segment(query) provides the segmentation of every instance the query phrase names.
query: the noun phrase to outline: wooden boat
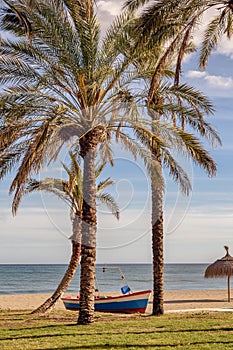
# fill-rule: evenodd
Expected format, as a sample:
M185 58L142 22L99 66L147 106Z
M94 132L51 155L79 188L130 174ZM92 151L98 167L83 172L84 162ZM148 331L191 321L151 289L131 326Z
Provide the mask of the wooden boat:
M144 290L146 291L131 292L127 294L123 295L111 296L95 296L95 311L103 312L116 313L125 313L129 314L136 313L145 313L149 298L152 291L150 290ZM67 310L72 310L74 311L79 309L79 303L80 301L78 296L75 298L68 296L62 298L64 305Z

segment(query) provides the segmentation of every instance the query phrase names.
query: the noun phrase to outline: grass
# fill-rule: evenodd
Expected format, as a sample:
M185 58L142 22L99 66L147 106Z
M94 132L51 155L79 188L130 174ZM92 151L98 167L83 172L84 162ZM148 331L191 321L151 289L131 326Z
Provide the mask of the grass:
M192 349L209 349L214 350L229 349L233 348L233 313L207 313L185 314L167 314L161 317L144 316L136 315L123 315L97 314L95 323L87 326L80 326L76 324L77 317L76 313L61 311L56 311L44 316L33 316L28 312L0 311L0 350L49 350L102 349L181 349L189 350Z

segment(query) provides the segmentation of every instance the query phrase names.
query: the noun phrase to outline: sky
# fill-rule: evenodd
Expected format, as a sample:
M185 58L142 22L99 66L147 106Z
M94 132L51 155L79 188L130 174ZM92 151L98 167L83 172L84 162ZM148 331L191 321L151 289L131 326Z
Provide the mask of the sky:
M166 188L164 196L164 251L165 263L200 263L211 262L224 255L223 245L228 245L233 254L233 123L232 91L233 85L233 41L224 39L214 52L211 57L206 71L199 71L197 54L191 55L185 62L183 66L182 79L203 92L211 99L215 107L215 114L207 119L218 131L222 140L222 146L215 149L208 148L217 165L217 176L211 179L200 169L194 166L189 160L180 158L180 162L188 173L192 184L192 192L189 197L183 196L165 173L166 183ZM150 184L148 176L141 162L134 160L117 146L115 150L115 167L106 169L106 178L111 174L116 183L110 191L118 203L121 209L119 222L102 206L98 204L97 263L148 263L152 262L151 243L151 211ZM69 238L71 234L71 225L68 208L60 201L50 195L39 193L26 196L15 218L11 213L11 197L7 194L12 174L7 179L0 183L0 264L59 263L65 263L69 260L71 244ZM100 19L104 30L119 11L122 1L108 1L100 0L98 4ZM59 164L55 164L52 168L44 170L39 174L40 178L56 176L64 177L64 172ZM201 32L197 32L194 38L197 44L201 42ZM67 161L67 154L63 153L62 161Z

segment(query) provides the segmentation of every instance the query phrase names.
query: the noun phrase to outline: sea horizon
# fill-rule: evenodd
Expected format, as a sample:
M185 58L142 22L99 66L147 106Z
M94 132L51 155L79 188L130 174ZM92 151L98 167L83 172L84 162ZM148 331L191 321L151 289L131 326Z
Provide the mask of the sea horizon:
M0 295L15 294L44 294L54 292L66 270L68 264L0 264ZM142 264L135 264L131 263L123 264L117 264L97 264L97 269L96 288L100 291L119 291L124 284L128 284L133 291L140 290L153 289L152 268L152 264L148 263ZM165 290L192 290L215 289L224 289L226 286L226 279L219 278L217 279L204 279L204 273L208 264L196 263L191 263L187 264L183 263L166 263L164 267L164 284ZM79 289L79 267L75 275L70 284L67 293L78 293ZM121 279L121 274L125 276L125 280ZM104 266L108 267L105 270L100 268Z
M0 266L17 265L23 265L21 266L28 265L42 265L40 266L47 265L51 265L66 266L69 264L67 263L0 263ZM108 265L106 266L114 265L118 266L123 265L152 265L152 263L145 263L141 262L137 263L123 262L115 263L117 262L111 263L97 263L96 266L101 266ZM212 263L210 262L174 262L176 263L170 262L166 262L168 263L164 263L164 265L182 265L186 264L191 265L207 265Z

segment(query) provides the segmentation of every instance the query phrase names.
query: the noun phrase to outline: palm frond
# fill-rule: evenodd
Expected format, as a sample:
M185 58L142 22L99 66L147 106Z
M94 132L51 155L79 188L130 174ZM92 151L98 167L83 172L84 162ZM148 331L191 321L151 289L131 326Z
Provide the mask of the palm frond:
M149 0L126 0L123 5L123 9L132 12L136 11L138 8L143 6L149 2Z
M227 13L227 22L226 27L224 33L228 34L227 35L227 38L230 39L231 39L233 32L233 15L232 10L228 10Z
M11 171L15 169L19 162L22 154L22 150L18 147L18 148L10 151L9 149L7 153L1 153L0 156L0 179L3 179L7 174L11 173Z
M205 32L204 39L202 43L200 57L199 62L200 68L205 68L207 64L210 55L212 51L217 45L221 36L222 36L225 30L225 22L226 18L225 16L226 12L225 10L220 18L219 17L219 16L215 17L209 24Z
M100 156L103 163L108 161L111 165L112 166L114 166L114 162L113 151L111 143L112 142L107 139L107 141L102 143L100 146L99 150L100 152Z
M213 114L214 112L214 108L213 104L208 97L203 94L203 93L191 86L185 83L183 84L178 85L180 86L170 86L168 85L164 88L167 89L167 92L182 99L184 101L191 106L194 106L200 110L203 110L205 114Z
M135 160L140 159L142 160L147 171L149 175L154 177L159 186L164 187L164 181L162 176L161 175L160 166L158 161L152 156L151 152L151 148L146 147L142 144L141 144L136 140L135 140L129 135L121 131L119 135L119 141L126 151L130 152L132 156L133 156ZM139 140L141 138L143 142L148 144L149 145L151 141L151 138L147 135L149 139L144 135L140 135L140 129L138 129Z
M63 180L54 178L45 178L45 179L38 181L35 179L29 179L25 188L25 193L29 193L37 191L42 191L54 194L60 198L61 198L67 202L69 198L67 194L68 192L67 186L67 182Z
M99 193L101 194L97 194L97 198L101 203L106 205L111 211L114 216L119 220L120 214L120 210L117 204L114 199L110 194L106 193Z
M108 178L104 180L99 182L97 186L97 192L99 192L108 187L113 185L114 183L115 185L115 181L113 180L109 177Z
M180 144L183 150L183 151L187 152L190 157L192 158L195 163L206 171L209 176L214 176L216 173L216 165L212 158L202 145L198 139L192 135L177 128L176 132L178 137L179 136L182 143Z
M95 174L96 178L98 178L105 168L106 166L106 162L103 162L99 161L96 163L95 170Z
M148 38L157 37L157 42L164 42L174 37L178 33L180 28L181 28L182 24L179 20L178 16L174 16L174 12L179 13L179 2L163 1L149 2L148 6L142 9L142 13L140 14L136 25L136 29L139 30L144 37L144 40L148 41Z
M19 35L26 34L26 35L31 41L32 35L32 25L23 11L17 9L17 5L16 4L11 2L11 1L4 0L4 3L8 5L9 8L3 8L2 10L3 12L1 22L2 20L2 25L4 29L13 31Z
M166 149L162 149L162 160L164 167L169 169L169 174L173 179L179 186L182 192L187 195L190 193L191 188L191 184L189 178L187 174L184 170L178 163L172 155Z

